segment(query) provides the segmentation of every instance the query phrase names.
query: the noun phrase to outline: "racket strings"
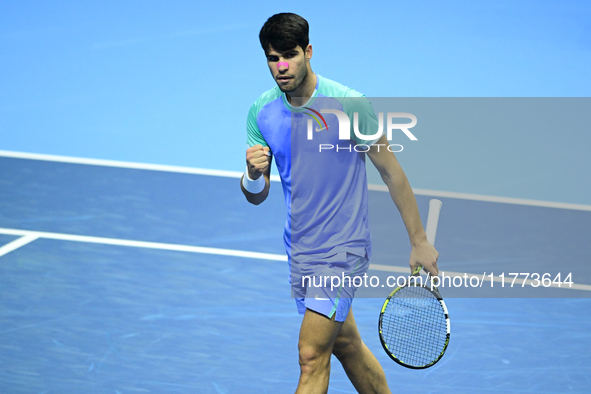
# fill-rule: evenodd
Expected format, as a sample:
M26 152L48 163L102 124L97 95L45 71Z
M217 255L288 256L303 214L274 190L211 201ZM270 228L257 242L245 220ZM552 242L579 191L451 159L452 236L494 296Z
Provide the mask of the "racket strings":
M390 300L382 317L382 336L393 356L405 364L418 367L427 365L438 359L446 345L447 337L447 326L445 314L438 299L428 290L420 286L410 286L400 289Z

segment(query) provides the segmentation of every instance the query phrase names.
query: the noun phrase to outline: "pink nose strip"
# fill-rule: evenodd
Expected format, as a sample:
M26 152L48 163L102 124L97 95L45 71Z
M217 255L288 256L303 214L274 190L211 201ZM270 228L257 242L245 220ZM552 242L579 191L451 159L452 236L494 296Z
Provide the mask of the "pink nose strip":
M286 62L279 62L278 64L277 62L277 67L279 70L279 67L284 66L288 69L289 68L289 64Z

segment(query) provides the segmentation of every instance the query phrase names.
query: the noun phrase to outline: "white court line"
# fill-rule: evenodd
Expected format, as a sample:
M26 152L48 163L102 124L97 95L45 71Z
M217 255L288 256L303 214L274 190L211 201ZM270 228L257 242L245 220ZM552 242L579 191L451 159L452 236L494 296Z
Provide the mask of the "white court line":
M39 238L37 236L30 234L26 234L22 236L22 237L0 247L0 256L6 255L6 254L11 252Z
M515 279L513 286L510 285L513 283L513 275L508 275L506 274L504 278L497 276L492 277L493 282L504 283L506 288L515 287L519 287L515 285L531 286L533 284L538 284L538 282L530 279L526 280L519 278ZM440 270L439 272L441 279L444 275L447 277L462 277L467 276L468 280L472 277L478 277L480 282L484 278L485 283L490 284L490 274L485 275L481 274L473 274L461 272L446 271ZM410 275L410 267L390 266L375 264L371 264L369 268L375 270L392 272L403 273ZM569 285L560 285L553 283L549 286L544 286L541 284L535 287L551 287L567 289L591 291L591 285L579 284L573 283L569 288Z
M129 240L108 238L76 235L56 233L0 228L0 234L30 236L37 238L41 238L59 240L92 243L153 249L199 253L221 255L243 257L270 260L287 261L286 255L280 255L264 253L235 250L204 247L174 244L150 242Z
M23 237L3 247L5 247L25 238L29 240L27 243L39 238L90 243L133 247L164 250L188 252L250 258L277 261L287 261L287 255L274 254L227 249L194 246L174 244L139 241L109 238L75 235L58 233L40 232L14 229L0 228L0 234L15 235ZM370 264L370 269L389 272L397 272L409 274L409 267L378 265L380 264ZM447 276L460 276L467 275L468 277L475 276L480 278L484 275L445 271ZM584 290L591 291L591 286L587 285L573 284L571 289ZM505 277L505 283L512 281L512 278ZM523 279L516 279L515 283L523 283ZM494 282L501 282L500 278L494 277Z
M534 206L575 210L591 211L591 205L554 202L535 200L515 198L492 196L473 194L422 189L417 189L413 188L414 195L422 195L436 197L441 197L479 201L514 204L519 205ZM369 190L378 191L388 191L387 185L379 185L371 184L367 186Z
M177 166L139 163L97 159L80 158L74 157L53 155L29 153L0 150L0 157L4 157L37 160L103 166L147 170L151 170L180 173L238 178L242 176L243 172L205 169ZM591 211L591 205L565 203L544 201L515 198L492 196L474 194L420 189L412 188L415 194L420 195L461 199L522 205L587 211ZM388 191L387 185L381 185L369 184L368 189L374 191ZM271 175L271 180L276 182L280 181L279 175Z
M120 161L97 159L83 158L64 156L41 154L18 152L0 150L0 157L4 157L24 159L47 161L110 167L149 170L179 173L237 178L242 178L243 172L219 170L206 169L178 166L141 163ZM271 181L280 181L279 175L271 175Z

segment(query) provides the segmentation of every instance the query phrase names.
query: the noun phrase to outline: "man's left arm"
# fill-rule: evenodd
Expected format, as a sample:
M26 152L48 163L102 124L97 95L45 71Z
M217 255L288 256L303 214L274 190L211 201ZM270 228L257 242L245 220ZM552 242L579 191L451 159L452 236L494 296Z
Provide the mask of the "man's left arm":
M379 172L384 182L387 186L392 199L401 215L407 230L412 247L410 261L411 273L419 265L423 266L425 270L434 276L438 275L437 261L438 257L438 252L427 240L426 235L420 217L415 197L407 178L396 158L394 154L387 149L389 143L385 136L383 136L374 144L373 144L367 154Z

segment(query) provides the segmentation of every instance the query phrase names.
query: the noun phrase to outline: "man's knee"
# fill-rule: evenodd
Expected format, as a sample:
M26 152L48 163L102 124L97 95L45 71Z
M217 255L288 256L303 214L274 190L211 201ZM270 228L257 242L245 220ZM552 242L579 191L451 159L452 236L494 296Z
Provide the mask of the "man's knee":
M325 368L329 363L331 354L329 349L324 348L316 346L300 341L298 345L299 353L299 362L303 373L304 372L311 372Z

